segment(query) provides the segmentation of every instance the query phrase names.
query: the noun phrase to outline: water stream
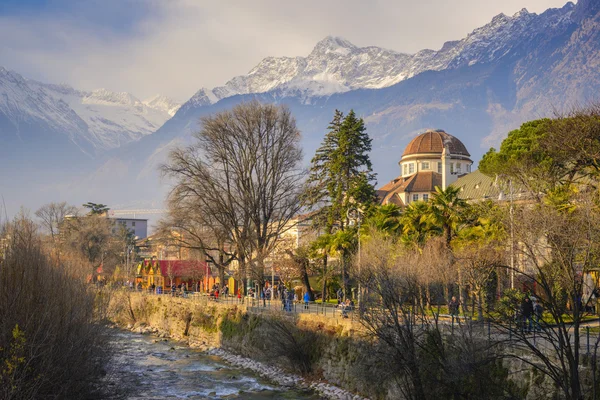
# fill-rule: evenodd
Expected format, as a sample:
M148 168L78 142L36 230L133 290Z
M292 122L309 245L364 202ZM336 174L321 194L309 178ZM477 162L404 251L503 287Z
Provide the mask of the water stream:
M249 371L232 367L216 356L211 356L172 341L116 330L113 339L117 354L112 375L112 385L116 386L115 393L122 392L126 399L135 400L148 399L152 400L165 399L247 399L252 400L275 399L304 399L315 400L321 398L315 394L276 386Z

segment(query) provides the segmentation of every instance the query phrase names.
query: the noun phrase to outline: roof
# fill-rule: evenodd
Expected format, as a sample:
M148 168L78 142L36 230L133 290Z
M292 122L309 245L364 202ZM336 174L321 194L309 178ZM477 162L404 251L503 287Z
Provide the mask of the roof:
M466 200L480 200L489 199L498 200L501 192L495 183L495 179L482 173L478 170L464 175L458 178L452 185L452 186L460 188L459 197Z
M442 130L429 130L413 138L406 147L402 156L403 157L416 154L442 154L445 147L449 153L455 155L461 155L470 157L470 154L463 143L457 138L449 134Z
M408 178L404 190L406 192L434 192L436 186L442 187L442 175L436 172L428 171L422 171L413 175Z
M206 262L202 261L190 260L158 260L158 264L162 276L167 277L171 275L175 277L183 277L191 275L191 272L196 271L200 271L205 272L207 266ZM147 268L150 261L145 259L143 262L143 266ZM156 267L157 260L152 262L152 266Z
M411 193L418 192L434 192L436 186L442 187L442 175L436 172L430 171L421 171L406 178L400 177L396 178L379 189L376 192L382 204L387 204L392 203L400 206L404 205L398 194L405 192Z

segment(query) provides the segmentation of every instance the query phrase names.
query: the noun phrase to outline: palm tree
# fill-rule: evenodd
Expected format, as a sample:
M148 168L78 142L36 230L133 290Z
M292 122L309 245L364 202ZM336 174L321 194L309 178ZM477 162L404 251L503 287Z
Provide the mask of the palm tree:
M382 233L386 236L398 236L402 231L402 220L401 222L402 212L401 208L393 204L386 204L374 208L372 215L367 218L361 229L362 238L368 236L370 230L374 230Z
M444 234L447 247L450 248L450 244L452 239L461 226L465 221L468 204L464 199L459 198L460 188L450 186L445 189L438 187L435 188L436 193L433 194L430 204L431 216L434 223L441 228Z
M483 320L483 313L484 295L487 286L497 267L501 265L504 258L506 232L500 222L486 216L479 216L474 225L468 226L461 230L454 239L452 243L455 255L459 261L464 271L464 278L472 290L474 306L476 300L478 309L478 320Z
M424 202L413 202L406 207L401 219L402 225L402 241L406 244L417 247L419 249L423 246L428 237L438 235L441 231L433 222L431 210L429 204Z

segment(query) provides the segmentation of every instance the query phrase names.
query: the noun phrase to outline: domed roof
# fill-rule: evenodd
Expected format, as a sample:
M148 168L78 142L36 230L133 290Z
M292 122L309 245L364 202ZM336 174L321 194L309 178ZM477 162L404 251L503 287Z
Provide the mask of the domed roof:
M461 155L471 157L465 146L460 140L442 130L429 130L413 138L410 143L406 146L402 156L403 157L411 155L424 153L427 154L442 154L444 147L446 147L448 152L453 155Z

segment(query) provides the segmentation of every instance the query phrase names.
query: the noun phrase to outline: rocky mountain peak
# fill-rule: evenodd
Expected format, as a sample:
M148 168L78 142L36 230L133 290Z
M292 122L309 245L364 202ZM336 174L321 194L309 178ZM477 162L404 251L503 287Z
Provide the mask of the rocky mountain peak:
M573 20L578 23L579 23L585 19L594 17L600 13L600 0L578 0L576 6L574 6L573 15Z
M514 14L512 18L521 18L519 17L525 16L531 14L526 8L522 8L521 10Z
M356 49L358 47L347 40L339 37L331 36L327 36L316 44L309 56L325 55L329 53L333 53L341 55L346 55Z
M141 105L141 101L131 94L126 92L113 92L103 88L92 91L83 101L87 103L110 104L118 104L123 105L136 106Z
M13 82L25 82L25 79L19 74L13 71L0 66L0 78L4 77L4 78L9 80Z
M166 96L157 94L157 95L143 101L142 103L151 108L162 111L167 113L171 116L175 115L175 114L182 104Z

